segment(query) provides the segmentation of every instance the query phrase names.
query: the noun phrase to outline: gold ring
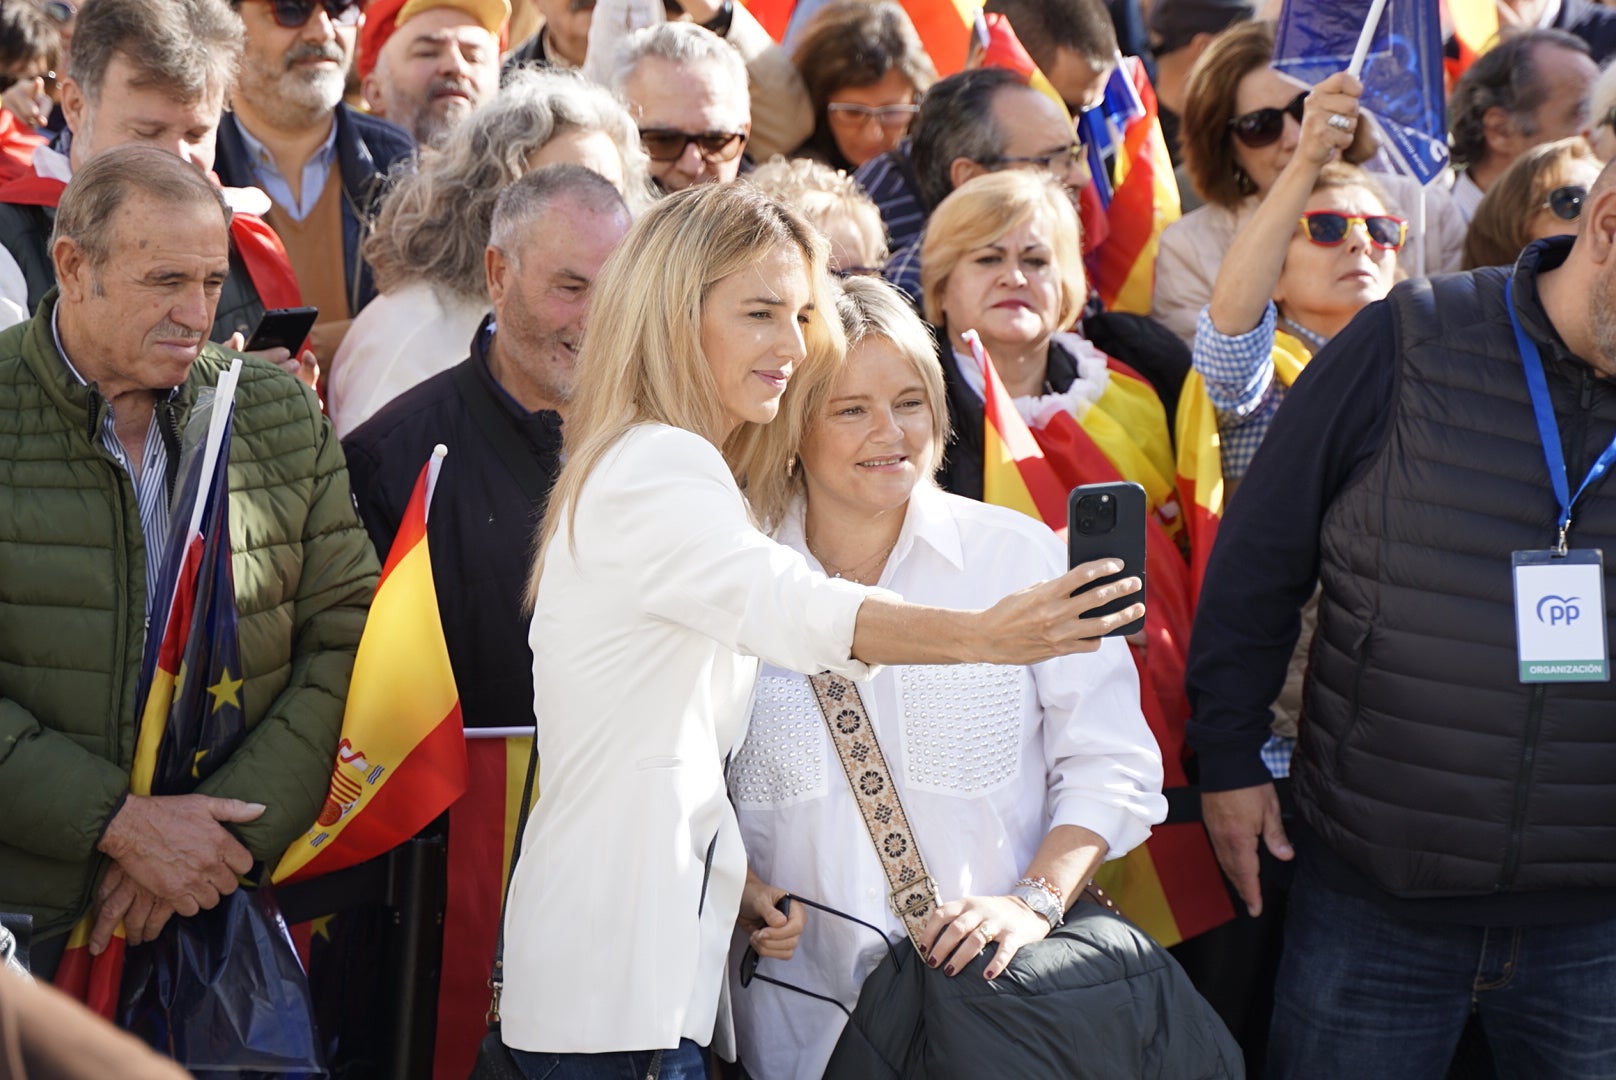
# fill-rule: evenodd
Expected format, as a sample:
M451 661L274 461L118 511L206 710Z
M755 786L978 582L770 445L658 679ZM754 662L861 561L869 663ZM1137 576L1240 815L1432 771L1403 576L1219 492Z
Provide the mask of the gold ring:
M982 936L984 947L994 941L994 935L986 931L983 926L979 924L973 932Z

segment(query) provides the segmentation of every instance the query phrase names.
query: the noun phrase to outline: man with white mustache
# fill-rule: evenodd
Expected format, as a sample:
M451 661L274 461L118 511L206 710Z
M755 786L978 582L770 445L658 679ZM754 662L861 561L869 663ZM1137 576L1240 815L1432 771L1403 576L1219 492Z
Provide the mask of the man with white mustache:
M214 907L254 862L273 861L313 823L328 784L352 662L376 580L377 562L354 514L341 451L312 391L270 361L248 357L241 370L229 461L233 586L239 616L240 668L214 691L239 709L250 735L189 795L138 795L129 791L138 681L147 634L162 624L162 585L182 456L197 440L187 421L234 355L205 340L230 266L230 208L209 177L176 154L151 145L123 145L100 152L73 173L58 206L50 252L56 281L29 321L0 333L0 445L13 448L0 480L0 604L7 633L0 635L0 791L0 910L31 916L30 966L40 979L52 978L75 921L93 911L90 951L105 949L122 919L130 946L152 939L171 917Z
M245 48L230 111L220 125L215 169L224 185L261 187L275 204L265 216L284 243L306 303L320 310L310 341L323 369L328 367L351 318L376 294L359 249L366 224L380 199L389 170L415 150L409 135L390 123L366 115L342 103L345 75L352 51L353 35L339 32L359 21L360 0L231 0L245 26Z

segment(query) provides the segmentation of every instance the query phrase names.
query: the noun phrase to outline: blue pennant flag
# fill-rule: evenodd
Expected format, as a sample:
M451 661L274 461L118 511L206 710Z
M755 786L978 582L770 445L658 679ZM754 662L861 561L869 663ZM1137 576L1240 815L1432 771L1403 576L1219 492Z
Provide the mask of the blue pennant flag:
M1429 184L1448 163L1440 19L1436 0L1388 0L1365 63L1362 79L1365 86L1361 107L1373 114L1386 138L1383 149L1398 171ZM1348 67L1372 0L1286 0L1277 29L1273 66L1311 85Z
M1144 105L1126 67L1119 62L1111 73L1101 102L1081 112L1075 122L1078 139L1084 146L1093 185L1103 208L1109 210L1114 191L1111 175L1111 163L1122 146L1128 124L1147 113Z

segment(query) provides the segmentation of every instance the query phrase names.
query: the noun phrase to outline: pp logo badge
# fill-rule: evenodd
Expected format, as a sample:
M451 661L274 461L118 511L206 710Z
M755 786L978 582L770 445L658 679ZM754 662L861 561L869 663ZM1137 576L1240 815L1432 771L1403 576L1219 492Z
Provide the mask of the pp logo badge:
M1562 597L1550 594L1542 597L1537 604L1536 613L1539 622L1551 626L1569 626L1582 616L1577 602L1579 597Z

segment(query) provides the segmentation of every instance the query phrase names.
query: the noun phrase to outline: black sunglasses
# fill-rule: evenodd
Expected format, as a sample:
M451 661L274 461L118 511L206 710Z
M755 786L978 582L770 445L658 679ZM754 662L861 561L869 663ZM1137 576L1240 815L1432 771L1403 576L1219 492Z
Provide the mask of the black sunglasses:
M1540 209L1547 208L1560 220L1570 222L1579 219L1588 191L1584 185L1565 185L1557 188L1550 192L1546 200L1540 205Z
M652 161L665 162L676 161L682 156L687 146L694 143L702 157L710 163L728 162L739 154L745 138L744 133L715 131L691 133L675 129L640 129L641 142Z
M1302 91L1282 108L1262 108L1237 116L1227 123L1236 138L1249 148L1256 149L1269 146L1279 139L1284 129L1284 119L1288 115L1300 124L1303 118L1305 100L1310 92Z
M1364 224L1372 246L1387 250L1400 250L1406 238L1407 224L1405 219L1391 215L1351 215L1329 210L1305 212L1300 220L1311 242L1320 246L1336 246L1345 241L1352 226L1360 221Z
M269 4L274 20L279 27L290 29L301 28L306 24L322 6L333 25L351 26L358 23L362 9L361 0L264 0Z
M755 980L771 984L833 1005L850 1017L851 1011L837 999L756 973L760 958L755 949L749 945L744 953L739 966L740 983L745 989ZM901 962L892 943L881 929L861 919L823 904L789 893L776 904L777 909L789 916L791 902L799 902L811 908L857 924L868 929L882 939L895 966Z

